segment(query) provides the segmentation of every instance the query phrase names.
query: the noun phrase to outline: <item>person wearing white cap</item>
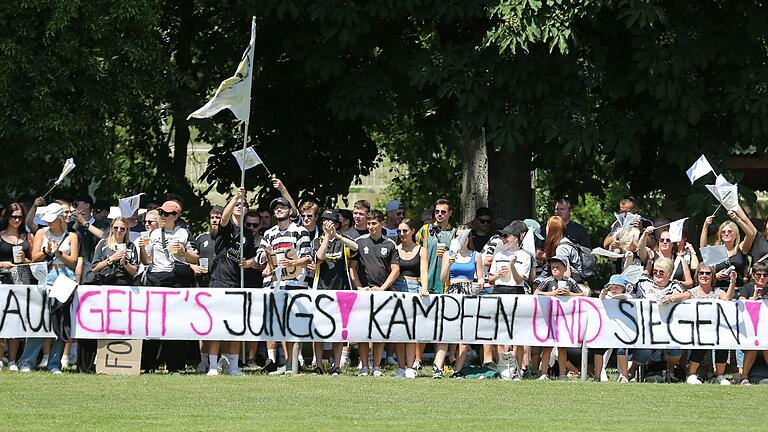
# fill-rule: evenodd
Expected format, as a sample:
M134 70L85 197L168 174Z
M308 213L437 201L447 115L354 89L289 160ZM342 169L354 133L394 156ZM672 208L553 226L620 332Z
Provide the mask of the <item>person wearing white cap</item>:
M32 250L32 262L48 261L49 272L46 282L48 286L52 286L60 274L76 281L75 269L78 259L78 238L76 234L67 231L67 219L72 211L68 203L58 201L47 205L41 219L49 225L38 230L35 235ZM18 366L22 372L29 372L34 366L39 352L45 340L38 338L28 338ZM52 346L47 363L48 370L55 374L60 374L62 365L61 360L66 342L57 338Z

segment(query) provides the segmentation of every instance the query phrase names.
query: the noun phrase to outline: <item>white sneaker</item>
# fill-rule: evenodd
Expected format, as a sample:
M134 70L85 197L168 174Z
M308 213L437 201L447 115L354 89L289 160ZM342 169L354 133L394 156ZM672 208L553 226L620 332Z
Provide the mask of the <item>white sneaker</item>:
M24 367L19 370L22 373L27 373L31 372L31 369L28 367Z
M365 377L369 375L369 369L365 367L361 367L359 371L359 372L358 376L363 377Z
M412 369L417 370L415 371L421 370L422 366L419 360L415 360L412 366Z
M61 367L62 369L66 368L69 364L69 356L65 355L66 356L62 356L61 361Z
M749 386L752 385L748 378L745 378L741 380L740 385L745 385Z
M223 375L225 375L229 374L230 368L231 367L229 359L224 355L219 356L218 366L217 364L219 370L220 368L222 376Z
M53 370L52 373L54 375L61 375L62 373L62 371L60 370Z
M219 369L214 368L209 370L208 371L206 375L209 376L217 376L220 374L218 370Z
M48 356L46 353L44 356L43 354L41 361L37 366L39 368L46 368L48 364Z
M417 375L417 373L415 369L413 368L407 368L404 373L405 378L410 379L415 379Z
M276 370L267 374L270 376L279 376L284 375L287 373L287 369L286 366L281 366L283 367L280 367Z
M341 360L339 363L338 367L342 369L348 367L349 365L349 356L347 355L342 354Z
M549 377L545 374L541 374L537 380L541 381L545 381L549 380Z
M303 368L305 365L305 361L302 355L300 354L299 353L298 358L299 368Z
M382 377L383 375L383 374L379 368L374 368L373 371L373 376L376 377Z
M702 384L702 383L698 378L696 375L689 375L686 380L686 383L689 384L697 385L698 384Z
M726 378L722 375L720 375L715 378L715 383L722 385L731 385L731 382Z
M401 378L405 377L405 370L401 368L398 368L396 372L395 378Z
M600 377L600 382L608 382L610 381L606 371L604 368L601 372Z
M19 369L15 362L11 362L9 365L9 371L14 372L15 372L19 371Z
M627 377L620 373L617 379L618 383L623 384L629 383L629 381Z
M517 374L517 362L513 352L508 352L506 353L501 353L499 356L499 360L497 364L497 371L500 375L502 379L509 380L513 379Z

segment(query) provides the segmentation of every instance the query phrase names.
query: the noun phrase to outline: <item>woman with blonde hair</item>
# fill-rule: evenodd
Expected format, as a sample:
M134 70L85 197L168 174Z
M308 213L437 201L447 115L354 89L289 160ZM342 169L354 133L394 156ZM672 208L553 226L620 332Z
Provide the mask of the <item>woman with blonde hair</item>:
M732 267L737 273L736 286L741 287L744 282L744 277L748 263L747 255L750 251L757 232L756 228L740 207L735 211L729 211L728 216L733 220L723 222L718 229L715 245L724 245L728 252L728 260L722 263L717 264L714 269L715 273L713 281L715 287L727 288L729 284L730 274L729 268ZM700 239L700 247L708 246L708 230L714 219L714 214L707 217L702 228ZM744 240L741 239L739 228L744 231Z
M134 243L130 241L128 232L130 221L122 217L117 217L112 221L107 239L101 239L96 246L89 276L90 280L99 285L131 285L138 269L138 254Z

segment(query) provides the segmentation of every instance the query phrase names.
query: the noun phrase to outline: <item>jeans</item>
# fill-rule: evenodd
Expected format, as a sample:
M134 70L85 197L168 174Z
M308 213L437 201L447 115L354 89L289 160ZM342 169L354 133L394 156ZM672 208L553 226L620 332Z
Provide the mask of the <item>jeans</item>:
M17 366L21 369L27 368L34 369L36 365L38 355L43 346L45 338L26 338L24 349ZM63 354L65 342L57 337L52 346L48 359L47 369L50 371L57 371L61 369L61 358ZM63 274L73 280L76 278L73 270L67 267L54 268L49 270L46 282L47 286L52 287L59 274Z

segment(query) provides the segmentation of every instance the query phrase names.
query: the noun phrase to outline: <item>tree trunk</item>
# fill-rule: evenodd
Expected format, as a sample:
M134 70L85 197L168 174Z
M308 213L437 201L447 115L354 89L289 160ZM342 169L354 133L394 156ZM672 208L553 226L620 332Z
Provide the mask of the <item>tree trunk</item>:
M186 164L187 154L190 137L189 128L185 119L176 117L174 120L174 137L173 141L174 145L173 164L172 172L179 178L185 178L186 172ZM182 113L178 113L176 114L183 115Z
M531 174L532 168L531 154L527 146L518 146L513 153L505 149L497 151L488 148L488 156L489 162L488 167L489 181L488 196L491 209L494 215L494 222L495 228L500 228L515 220L520 220L534 217L534 195L532 187L532 178Z
M484 132L484 128L466 127L462 139L463 144L462 185L462 201L460 222L467 222L474 218L475 210L479 207L488 206L488 157Z

